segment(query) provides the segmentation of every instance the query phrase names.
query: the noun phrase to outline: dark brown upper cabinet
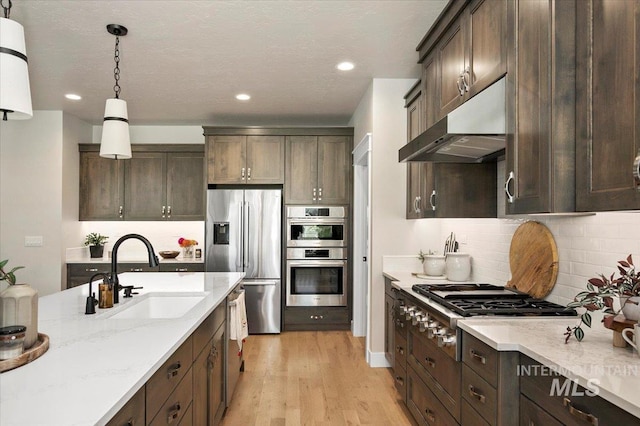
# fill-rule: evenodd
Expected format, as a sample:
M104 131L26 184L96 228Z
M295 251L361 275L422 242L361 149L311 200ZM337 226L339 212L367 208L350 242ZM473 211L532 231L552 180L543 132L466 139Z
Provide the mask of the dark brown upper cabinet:
M452 2L443 17L441 26L435 25L418 47L422 58L426 57L428 52L435 48L436 58L438 88L436 105L437 109L436 118L439 119L493 83L507 72L506 20L507 0L474 0L470 2L456 0ZM437 38L437 46L432 42Z
M127 160L112 160L99 157L99 144L81 144L80 149L80 197L79 220L204 220L205 182L204 145L155 145L132 145L132 158Z
M506 166L506 214L575 212L575 15L576 3L572 0L543 0L539 1L508 1L508 43Z
M634 160L640 153L640 80L637 75L640 68L640 2L633 0L581 0L577 8L576 38L577 66L576 91L577 96L576 157L577 165L576 186L578 211L640 210L640 181L635 180L632 171Z
M236 135L216 134L207 137L207 158L208 184L282 184L284 180L284 151L285 147L284 136L270 135Z
M285 172L285 204L349 204L351 197L351 152L353 148L353 137L344 135L321 135L317 136L294 135L286 137Z
M407 162L407 172L406 219L413 219L425 217L423 212L428 194L424 195L426 190L423 184L423 177L424 163L412 162ZM405 97L405 105L407 117L407 141L410 141L424 131L425 120L423 90L423 84L420 79L410 90Z

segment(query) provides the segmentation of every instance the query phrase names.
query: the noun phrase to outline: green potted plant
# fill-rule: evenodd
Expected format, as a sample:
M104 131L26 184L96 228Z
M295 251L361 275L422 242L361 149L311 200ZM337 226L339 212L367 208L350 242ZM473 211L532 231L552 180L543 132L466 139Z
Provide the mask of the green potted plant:
M432 276L443 276L445 268L445 256L438 255L434 252L432 250L428 250L428 253L424 253L421 249L418 256L423 265L423 270L425 275Z
M584 338L583 324L590 328L592 323L591 312L602 310L606 314L603 320L605 327L610 327L615 317L621 310L626 319L637 321L640 319L640 273L636 271L631 254L624 260L620 260L617 265L619 277L615 278L615 273L608 277L601 274L597 277L589 279L587 283L587 290L577 294L573 302L569 303L567 307L576 308L579 312L579 323L573 327L567 327L565 334L565 343L574 335L579 342ZM619 299L619 307L614 307L614 299Z
M91 233L86 236L84 244L89 247L90 251L90 258L103 258L104 245L107 241L109 237L96 233Z
M0 281L5 281L9 284L7 288L0 292L0 327L19 325L26 327L26 333L25 337L24 348L28 349L36 343L38 335L38 292L28 284L17 282L15 271L25 268L22 266L17 266L10 269L4 269L8 263L8 259L0 261Z

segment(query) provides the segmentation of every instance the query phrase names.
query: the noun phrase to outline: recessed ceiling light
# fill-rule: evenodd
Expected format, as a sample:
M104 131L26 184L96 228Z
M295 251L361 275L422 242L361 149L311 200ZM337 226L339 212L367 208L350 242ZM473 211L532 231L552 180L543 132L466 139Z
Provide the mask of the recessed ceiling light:
M70 93L71 94L65 94L65 97L70 100L80 100L83 98L79 95Z
M235 96L237 100L246 101L251 99L251 96L247 94L242 93Z
M353 63L349 62L341 62L335 67L338 69L342 71L348 71L354 69L355 65Z

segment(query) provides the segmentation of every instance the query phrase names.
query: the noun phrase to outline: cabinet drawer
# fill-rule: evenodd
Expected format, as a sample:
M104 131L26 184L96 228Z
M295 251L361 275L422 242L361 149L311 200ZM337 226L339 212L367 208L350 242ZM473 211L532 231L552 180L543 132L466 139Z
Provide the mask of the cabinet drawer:
M562 423L557 420L537 405L527 398L521 395L520 398L520 426L562 426Z
M143 386L127 403L107 424L107 426L140 426L145 424L145 387Z
M465 333L463 337L462 358L463 362L469 366L493 387L497 387L498 365L498 352L468 333Z
M149 424L150 426L171 425L179 425L191 405L192 399L192 370L189 369L182 380L161 406Z
M350 324L348 307L287 307L285 310L285 326L287 330L305 330L338 329L347 329Z
M204 272L205 270L204 263L179 263L174 262L170 263L160 263L159 268L159 272Z
M540 364L528 357L521 354L520 380L521 393L544 410L564 424L573 425L591 425L595 424L604 425L640 425L640 420L634 416L611 403L591 393L593 389L589 390L577 385L571 380L563 376L556 374L548 369L542 369Z
M460 363L451 358L422 333L412 330L409 334L409 352L407 361L409 366L413 368L454 418L459 419L460 415L460 402L461 370Z
M424 384L420 377L409 366L407 377L407 405L410 411L418 423L433 426L438 426L442 425L451 426L457 426L458 424L432 392L428 386Z
M466 400L462 400L461 405L461 425L468 426L492 426L492 424L488 423L485 419L476 412ZM526 426L531 426L527 424Z
M146 414L147 420L152 419L175 388L190 368L193 361L192 354L192 339L190 338L182 344L148 381L146 385ZM187 406L186 404L182 407L183 411Z
M220 326L225 322L226 314L226 303L221 303L203 322L192 335L193 343L193 359L195 360L205 346L211 339Z
M492 424L496 424L497 399L497 395L496 389L491 386L488 382L483 379L468 366L463 364L462 369L462 385L461 390L463 397L468 403L472 407L486 420Z
M407 345L407 341L404 334L401 334L397 332L395 334L395 345L394 349L395 359L395 365L400 365L404 368L406 368L407 350L408 349Z
M407 379L406 374L406 369L402 366L396 363L394 367L393 376L396 389L401 396L403 400L406 404L406 395L407 397L406 388Z

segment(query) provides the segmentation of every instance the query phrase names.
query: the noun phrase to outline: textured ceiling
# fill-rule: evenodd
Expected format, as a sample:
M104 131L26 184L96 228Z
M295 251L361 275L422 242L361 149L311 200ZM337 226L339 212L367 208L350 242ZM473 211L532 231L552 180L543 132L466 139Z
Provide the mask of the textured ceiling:
M56 0L14 0L10 17L24 25L34 110L63 110L93 124L101 124L105 98L113 97L114 37L105 30L106 24L115 23L128 27L130 33L121 39L121 98L127 100L131 124L290 125L346 125L373 78L416 78L419 74L416 46L445 5L447 0L395 1L250 1ZM334 65L345 60L353 61L357 68L347 73L336 70ZM250 102L238 102L233 96L241 91L252 95ZM65 100L64 93L79 93L84 98L77 102Z

